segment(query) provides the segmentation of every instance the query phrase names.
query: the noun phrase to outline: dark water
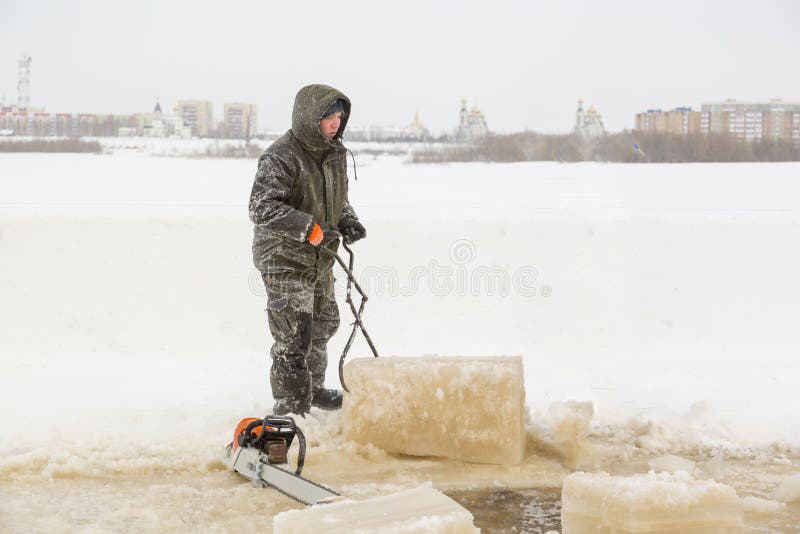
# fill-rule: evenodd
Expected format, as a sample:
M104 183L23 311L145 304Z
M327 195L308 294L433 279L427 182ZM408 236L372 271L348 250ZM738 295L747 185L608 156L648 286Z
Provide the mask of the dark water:
M483 533L542 533L553 530L561 532L561 488L542 488L525 490L471 491L448 491L446 494L473 513L475 526L480 528Z

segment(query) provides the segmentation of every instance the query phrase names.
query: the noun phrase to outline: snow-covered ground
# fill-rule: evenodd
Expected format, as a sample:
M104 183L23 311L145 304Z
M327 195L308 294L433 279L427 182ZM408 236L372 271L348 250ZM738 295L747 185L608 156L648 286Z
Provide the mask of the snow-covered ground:
M364 320L383 355L523 355L532 440L547 432L553 404L570 399L594 402L592 436L607 448L600 463L628 462L638 454L722 455L745 462L734 470L744 494L765 496L784 476L799 472L800 413L797 409L800 343L797 313L800 291L800 164L615 165L550 163L410 165L402 157L360 156L357 182L350 182L350 198L369 231L368 239L356 245L356 272L371 295ZM270 412L264 291L250 258L251 227L245 210L256 164L253 160L165 158L121 150L112 155L0 154L0 407L0 523L22 530L24 526L111 529L230 529L294 505L280 495L253 489L221 471L216 461L238 418ZM520 470L388 458L380 451L343 442L336 417L316 413L306 424L312 437L307 476L356 496L430 480L440 487L557 485L567 470L556 458L531 458ZM329 347L337 356L346 340L348 311L340 301L343 326ZM33 517L55 499L61 501L56 516ZM367 357L369 348L359 339L350 354ZM337 383L333 363L327 381Z

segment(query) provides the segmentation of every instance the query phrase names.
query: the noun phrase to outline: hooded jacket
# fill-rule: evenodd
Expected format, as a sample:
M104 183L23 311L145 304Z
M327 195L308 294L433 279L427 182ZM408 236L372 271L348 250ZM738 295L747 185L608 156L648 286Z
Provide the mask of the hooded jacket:
M253 257L255 266L263 272L307 271L311 267L323 270L330 269L334 260L306 241L314 223L337 227L349 220L358 220L347 199L348 188L346 152L341 140L350 114L351 102L342 92L325 85L309 85L297 92L292 115L292 128L268 147L259 159L257 171L249 202L249 216L254 225ZM338 132L331 141L320 132L319 123L323 114L337 99L341 99L345 110ZM335 251L338 247L338 239L327 246Z

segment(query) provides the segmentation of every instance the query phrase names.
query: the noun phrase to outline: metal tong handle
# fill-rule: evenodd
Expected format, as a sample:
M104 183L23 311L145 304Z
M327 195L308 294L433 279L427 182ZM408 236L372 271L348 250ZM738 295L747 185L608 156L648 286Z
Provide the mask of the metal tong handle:
M349 262L346 264L342 258L335 252L323 246L322 250L333 257L344 271L347 276L347 280L346 301L354 316L353 329L351 332L339 361L339 376L343 389L349 393L349 390L345 382L343 372L344 363L347 355L355 338L356 332L360 328L372 352L374 357L379 357L378 353L361 319L361 315L365 307L368 297L353 275L354 253L347 244L342 241L342 245L349 255ZM357 311L352 299L352 289L353 285L361 296L361 301Z

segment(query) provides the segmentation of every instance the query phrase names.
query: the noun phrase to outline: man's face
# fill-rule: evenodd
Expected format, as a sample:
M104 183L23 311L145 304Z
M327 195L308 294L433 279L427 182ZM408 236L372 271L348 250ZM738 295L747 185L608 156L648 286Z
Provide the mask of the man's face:
M340 127L343 114L342 112L337 112L320 120L320 131L327 139L333 139Z

